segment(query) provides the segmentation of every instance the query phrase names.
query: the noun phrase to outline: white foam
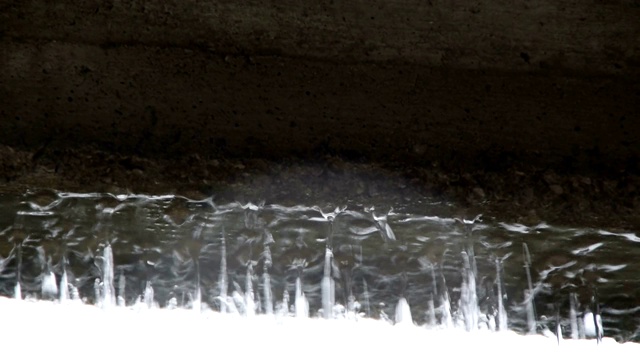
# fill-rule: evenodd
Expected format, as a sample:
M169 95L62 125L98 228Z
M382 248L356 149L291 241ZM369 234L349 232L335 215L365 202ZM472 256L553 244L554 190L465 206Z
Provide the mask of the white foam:
M573 255L585 255L590 253L602 246L605 244L603 242L599 242L583 248L581 248L571 251Z
M619 359L635 359L640 351L640 344L632 343L619 344L607 337L598 345L595 340L565 340L558 345L556 339L538 335L523 336L510 331L504 332L478 331L471 333L458 330L430 330L415 326L394 326L384 321L367 319L343 320L304 319L261 315L251 318L221 314L210 311L200 313L183 309L131 308L113 307L109 309L75 303L62 304L46 301L24 301L0 297L2 358L58 358L62 359L145 358L180 358L218 356L229 358L268 358L291 359L342 358L381 359L404 358L430 358L447 354L452 358L458 357L480 359L546 358L599 359L605 357Z
M620 236L625 238L630 241L635 242L640 242L640 237L633 233L615 233L603 230L598 230L598 234L602 235L615 236Z

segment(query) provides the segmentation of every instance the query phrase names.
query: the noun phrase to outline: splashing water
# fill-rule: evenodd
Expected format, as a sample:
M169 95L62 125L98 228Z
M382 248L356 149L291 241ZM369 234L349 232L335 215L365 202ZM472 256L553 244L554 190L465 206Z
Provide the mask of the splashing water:
M495 226L443 216L422 216L406 211L375 215L370 208L339 208L328 214L316 207L267 205L216 204L176 197L113 196L58 193L55 201L39 213L29 205L29 213L3 203L0 212L14 211L12 223L0 223L11 247L0 271L0 293L16 300L2 299L2 309L19 309L24 320L34 312L45 319L58 317L52 307L70 304L64 311L69 318L89 314L95 322L111 322L101 314L110 313L121 322L165 321L176 326L227 326L231 329L245 321L258 321L253 326L260 327L274 319L273 326L305 323L318 329L336 325L336 333L360 324L385 330L388 341L399 334L388 323L407 326L406 338L437 337L450 332L455 339L469 341L468 331L485 346L517 332L535 334L522 341L535 341L551 327L555 348L566 332L573 340L592 338L597 341L608 334L633 338L640 324L628 323L626 315L636 314L633 293L606 292L634 278L633 248L622 254L616 265L608 255L606 263L595 257L621 251L628 236L596 230L555 228L547 225L531 228L501 223ZM95 232L90 214L103 214L108 207L111 221ZM65 247L56 248L44 240L65 233ZM174 221L172 210L177 207L190 214L186 221ZM567 247L562 249L536 241L537 236ZM143 325L140 329L161 339L168 337ZM523 302L509 301L507 294L525 294ZM316 313L333 324L318 323L309 316ZM34 268L31 263L44 257L45 246L49 256ZM522 246L522 259L512 256L517 246ZM27 242L18 237L25 231L31 238ZM601 345L613 346L610 338L604 338ZM288 333L288 328L273 328L275 332ZM574 237L577 244L566 244L568 237ZM101 256L93 256L93 251L102 248ZM574 346L565 340L559 348ZM52 265L52 258L60 260L60 266ZM226 323L220 316L237 319ZM581 307L578 297L590 305ZM294 293L293 305L289 298L290 290ZM177 340L182 335L169 330ZM549 257L548 250L561 253ZM74 226L74 232L60 231ZM596 287L602 297L593 296ZM219 332L220 340L230 336ZM371 349L358 349L360 355ZM494 330L506 333L501 338ZM356 333L367 332L359 326Z

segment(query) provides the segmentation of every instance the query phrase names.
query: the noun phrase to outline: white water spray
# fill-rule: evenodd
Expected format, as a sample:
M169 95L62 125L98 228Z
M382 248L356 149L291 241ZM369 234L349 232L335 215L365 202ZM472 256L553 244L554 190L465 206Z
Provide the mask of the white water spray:
M126 305L125 296L126 283L126 279L123 272L121 272L119 276L118 283L118 290L117 305L121 307L123 307Z
M268 314L273 313L273 307L274 297L271 292L272 286L272 276L274 276L273 281L278 280L274 283L280 290L283 283L285 283L281 306L277 306L277 314L288 316L291 302L295 303L295 312L296 316L303 318L309 317L309 304L303 289L302 283L303 279L301 270L295 281L295 299L289 299L289 293L287 289L291 290L291 284L286 285L287 280L278 279L274 278L276 274L281 274L281 266L272 267L270 251L279 252L280 248L274 245L271 250L265 239L263 258L258 259L254 264L247 267L246 283L244 285L244 293L233 279L242 278L241 270L237 272L233 267L227 269L227 250L226 246L229 245L229 264L236 263L236 261L244 256L242 252L237 252L237 250L235 242L226 243L223 230L223 236L221 248L222 258L220 262L220 272L213 268L207 267L206 271L207 273L205 283L209 286L210 279L220 276L218 284L220 292L220 308L222 312L234 314L242 313L251 316L255 313L262 312ZM361 276L361 284L355 279L351 279L349 274L345 275L347 284L342 289L341 295L346 297L347 306L345 313L345 308L342 304L336 303L335 294L339 272L338 267L349 263L346 259L341 256L337 259L334 259L331 249L335 249L341 255L346 253L345 248L345 244L336 244L336 248L331 244L326 248L322 245L325 250L324 267L322 261L321 253L318 253L318 244L313 243L313 245L303 244L308 247L302 251L313 263L313 276L307 278L314 278L314 284L307 284L308 293L310 297L316 301L320 291L322 294L322 304L314 303L314 311L320 304L325 317L334 318L346 317L351 318L351 314L355 314L354 318L359 319L360 314L356 313L360 307L356 300L356 291L358 298L362 297L365 302L366 313L371 316L372 312L369 308L371 299L367 282L365 278L371 282L372 286L372 293L371 297L378 301L382 300L380 296L388 296L382 293L389 288L379 286L387 280L380 281L375 276L378 264L371 264L373 270L363 267L361 274L356 273L355 276ZM496 326L491 314L481 314L479 311L478 301L481 303L487 299L478 300L478 297L481 293L482 287L477 290L481 292L476 293L476 284L480 279L476 269L475 259L473 246L467 243L463 257L464 268L462 272L463 278L463 283L461 289L461 301L459 309L464 315L465 327L470 331L483 327L484 317L487 316L487 327L491 330L499 329L503 331L507 329L507 316L505 308L506 296L504 284L503 274L501 274L501 266L503 264L496 261L496 281L498 289L498 305L497 303L498 326ZM430 325L436 325L439 319L442 327L454 328L451 313L451 305L445 282L443 288L439 289L436 283L436 279L434 265L431 268L431 277L434 285L432 294L428 294L420 300L427 303L420 305L411 303L415 309L423 309L427 308L427 319ZM207 305L202 303L200 284L200 274L198 268L195 293L192 288L188 292L183 290L183 301L179 303L186 308L190 306L198 312L198 319L206 319L215 318L216 320L223 319L222 322L212 323L213 325L209 330L217 325L224 324L222 327L232 323L237 320L227 320L235 318L227 315L219 316L217 312L211 311ZM113 254L107 254L107 247L111 253L111 248L108 244L104 249L103 257L104 261L101 265L103 275L101 281L96 284L96 303L100 303L102 307L108 307L114 303L113 296L114 292L113 261ZM60 302L64 302L67 299L72 298L79 299L78 289L68 283L70 277L73 282L74 277L73 273L65 271L70 269L61 268L62 272L57 273L58 276L62 276L57 292ZM396 324L412 324L411 308L407 299L404 296L399 298L395 308L395 315L394 319ZM592 333L598 334L600 324L596 321L590 320L593 316L593 313L579 313L580 317L574 314L576 319L576 328L586 328L587 335L591 336ZM169 315L159 309L157 311L149 312L146 319L150 321L165 316L178 318L179 314L183 313L177 305L176 292L171 292L171 299L167 304L166 308L175 310ZM151 285L151 282L147 282L137 304L141 306L140 309L144 307L157 307L154 298L154 289ZM118 305L125 306L124 297L125 291L125 270L122 270L119 275L117 287L118 293L117 301ZM165 273L161 261L159 268L158 275L161 280L153 283L157 291L160 299L160 292L164 297L165 293L162 287ZM140 269L132 267L132 264L124 264L117 269L127 269L127 274L131 271L133 283L136 283L139 279L139 274L135 273ZM107 316L101 315L97 316L109 317L115 314L128 314L121 309L115 308L100 312L100 314L108 314ZM28 297L37 297L37 289L33 283L24 282L23 285L29 291L35 291L36 294L30 293L24 293ZM79 277L77 281L78 286L84 285L87 280L92 280L96 277L92 274ZM362 241L364 238L368 251L377 251L377 244L370 248L367 240L367 234L359 234L360 238L355 241ZM456 331L454 338L461 336L470 337L484 337L487 332L479 332L473 335L463 334ZM479 254L477 260L481 270L485 269L487 264L483 260L483 254ZM245 324L256 324L262 320L258 314L255 321L247 322L247 319L238 320L238 323ZM15 294L17 298L21 298L20 284L19 275L15 287ZM319 326L327 328L341 322L334 321L321 322ZM531 292L524 295L529 299L533 299L533 291L529 273L527 274L529 281L529 288ZM236 285L236 290L230 298L228 295L228 287L229 283ZM560 322L556 320L556 332L559 341L562 337L561 330L559 326ZM344 229L336 227L336 239L342 240L344 233L337 234ZM400 231L399 234L405 235L404 229L400 225L396 228L395 224L391 224L396 231ZM252 226L251 230L259 230L259 226L265 225L252 220L249 222L258 224ZM264 260L263 267L257 270L253 267L261 260ZM26 272L25 280L33 281L33 274ZM316 279L319 274L316 270L325 269L321 279ZM458 288L453 288L453 296L457 301ZM228 235L236 236L236 228L232 228ZM365 319L361 322L367 324L373 324L373 320L369 319ZM44 272L38 279L44 281L48 273ZM191 304L187 305L184 300L188 295L191 299ZM192 274L180 274L181 280L187 278ZM195 314L189 313L185 318L193 319ZM525 265L529 271L530 260L525 260ZM207 257L207 261L216 261L220 253L213 259ZM459 259L456 255L455 265L458 270ZM495 336L511 336L513 333L507 334L495 334ZM174 290L178 292L185 288L176 286ZM534 309L531 308L531 318L535 319ZM403 348L404 344L393 347L395 350ZM455 315L457 320L463 320L456 311ZM381 232L388 227L389 224L380 227ZM299 322L301 324L313 323L314 320L309 321ZM572 326L572 337L574 333L579 334L579 330L573 331L573 323ZM352 286L351 280L361 286ZM216 293L218 289L209 289L212 293ZM331 243L331 231L327 242ZM284 323L296 320L285 320L280 323ZM420 320L424 320L421 318L426 314L420 313ZM362 265L362 255L360 257L360 265ZM345 260L344 264L337 260ZM575 314L575 306L571 306ZM64 308L72 309L71 305ZM477 247L477 250L482 251L482 248ZM307 251L313 253L307 256ZM566 346L571 346L569 340ZM273 227L279 231L280 227ZM323 281L319 285L317 280ZM542 287L546 283L540 282ZM45 302L49 304L54 304L54 302ZM55 283L55 274L52 275ZM491 292L487 297L492 297ZM77 247L72 250L77 251ZM107 271L109 267L112 271ZM188 271L193 270L188 267ZM531 303L527 305L533 305L533 301ZM594 309L594 313L599 312ZM128 313L138 313L130 311ZM127 289L131 292L133 289ZM414 297L408 297L410 300ZM410 275L414 276L415 272ZM362 245L360 252L362 253ZM110 266L106 265L110 262ZM489 266L493 265L489 262ZM261 275L260 279L257 275ZM86 294L90 298L90 294ZM215 243L216 250L218 249ZM102 328L102 322L100 322Z
M398 302L396 306L395 313L395 323L398 325L413 325L413 322L410 307L405 297L401 297Z
M302 282L300 276L296 279L295 302L295 312L297 318L309 318L309 307L308 302L302 290Z
M143 298L144 299L144 303L148 309L150 309L154 307L154 290L152 286L150 281L148 281L147 280Z
M523 242L523 249L524 265L526 273L527 278L528 288L524 293L527 320L528 334L535 334L537 331L534 303L534 292L533 288L531 275L530 271L531 263L531 256L527 244Z
M464 265L463 270L463 281L461 287L461 291L460 306L462 310L466 331L474 331L478 329L479 319L479 313L477 296L475 275L470 264L469 256L466 252L462 252L463 261Z
M436 321L435 306L433 298L428 299L428 322L429 326L434 327L436 326Z
M334 281L331 275L331 264L333 255L331 250L327 246L325 253L324 273L321 285L322 306L323 312L323 317L326 319L332 318L335 300L335 294Z
M18 300L22 300L22 294L20 282L17 282L15 286L14 287L14 299Z
M202 299L200 283L200 272L199 259L194 259L196 270L196 277L195 290L192 296L191 301L191 309L196 313L200 313L202 309Z
M199 284L198 284L194 293L193 298L191 302L191 307L194 312L199 313L200 313L202 308L201 295L201 290Z
M442 316L442 323L446 329L454 329L453 318L451 312L451 306L450 299L447 288L446 289L446 282L442 294L441 298ZM444 276L443 279L444 282Z
M56 277L52 270L47 270L43 275L42 279L41 290L41 294L43 298L55 298L58 293L58 287L56 281Z
M571 338L577 340L581 338L578 325L577 312L576 308L577 306L577 297L575 293L570 293L570 316Z
M17 259L16 282L15 286L14 287L14 299L21 300L22 300L21 280L22 258L22 245L20 242L17 246L17 256L16 254Z
M271 253L269 245L274 242L273 238L271 234L268 230L265 230L265 236L263 258L264 256L263 277L263 287L264 307L265 313L269 315L273 314L273 304L271 284L271 280L269 272L270 268L272 264L272 260Z
M502 276L501 278L502 266L502 262L499 258L495 260L496 268L496 274L498 309L498 328L500 331L504 331L508 330L508 323L507 314L506 310L504 306L502 288L503 290Z
M252 261L249 261L247 265L246 277L244 298L245 314L247 317L251 317L255 316L256 310L256 305L254 297L253 284L253 266Z
M116 300L114 286L114 266L112 249L110 244L107 244L103 250L102 287L102 306L106 308L114 306L116 304Z
M223 313L227 312L228 298L228 280L226 258L226 243L225 239L224 228L222 229L221 244L221 258L219 280L219 287L220 311Z
M64 269L63 272L60 282L59 300L62 304L63 303L67 301L70 300L69 289L68 279L66 269Z

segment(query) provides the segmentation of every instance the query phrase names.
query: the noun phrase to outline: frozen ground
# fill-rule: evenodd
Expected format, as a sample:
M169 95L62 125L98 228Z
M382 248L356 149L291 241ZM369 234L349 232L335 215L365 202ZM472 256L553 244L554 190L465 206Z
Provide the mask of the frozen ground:
M0 339L2 346L1 359L33 358L64 359L178 359L198 358L333 359L392 359L412 358L521 359L536 358L559 359L637 359L640 352L640 344L634 343L619 344L610 338L604 338L600 345L594 340L562 340L559 345L555 339L540 335L525 336L510 332L477 331L472 333L456 330L431 330L411 325L392 325L384 321L367 319L351 320L335 320L280 318L263 315L250 318L220 314L209 311L197 312L181 309L167 310L130 307L105 309L73 302L63 304L47 301L16 300L0 297Z

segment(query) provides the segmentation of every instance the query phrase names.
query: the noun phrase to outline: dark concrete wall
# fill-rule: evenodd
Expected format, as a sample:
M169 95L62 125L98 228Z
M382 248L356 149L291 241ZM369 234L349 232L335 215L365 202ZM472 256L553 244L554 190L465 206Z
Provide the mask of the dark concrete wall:
M29 148L65 148L88 144L101 149L150 156L168 156L195 153L219 156L253 156L275 158L292 155L306 157L324 153L373 160L452 164L487 167L523 161L575 169L605 168L638 170L640 142L640 1L341 1L54 1L2 1L0 8L0 144Z

